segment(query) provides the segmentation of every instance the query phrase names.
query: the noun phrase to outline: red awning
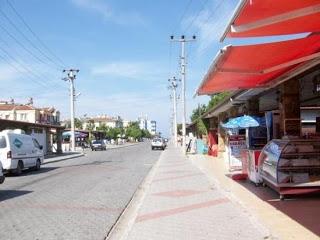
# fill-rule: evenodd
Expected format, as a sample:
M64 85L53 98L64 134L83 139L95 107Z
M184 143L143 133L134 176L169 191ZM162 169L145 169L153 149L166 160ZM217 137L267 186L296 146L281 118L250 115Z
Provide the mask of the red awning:
M264 36L281 35L302 33L311 32L320 32L320 0L242 0L238 6L221 40L222 40L226 37L251 37Z
M313 62L320 63L320 34L314 34L305 38L279 42L242 46L229 46L220 51L197 91L198 95L207 95L219 92L231 90L246 89L265 86L269 83L277 78L286 74L290 71L307 63Z

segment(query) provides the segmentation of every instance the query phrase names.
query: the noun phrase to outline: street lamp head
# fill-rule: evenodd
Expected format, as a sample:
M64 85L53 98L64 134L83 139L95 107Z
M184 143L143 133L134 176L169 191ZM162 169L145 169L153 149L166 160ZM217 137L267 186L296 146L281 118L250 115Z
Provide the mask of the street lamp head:
M181 39L184 40L185 38L184 34L183 36L182 34Z

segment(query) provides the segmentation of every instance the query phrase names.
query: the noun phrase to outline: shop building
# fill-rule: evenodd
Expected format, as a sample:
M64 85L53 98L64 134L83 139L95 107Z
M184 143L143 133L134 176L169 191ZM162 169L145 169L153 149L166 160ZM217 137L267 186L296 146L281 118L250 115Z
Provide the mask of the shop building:
M45 154L58 153L62 153L62 132L64 127L56 125L43 124L37 123L33 123L21 121L10 120L4 119L0 119L0 131L8 129L21 129L25 131L25 133L31 135L36 138L40 145L42 145Z
M219 152L229 158L229 166L232 153L237 149L238 158L245 158L241 154L253 159L253 169L257 172L259 167L262 179L281 193L289 194L283 190L291 188L303 191L310 190L320 190L320 99L320 23L314 19L320 17L316 2L310 1L285 1L277 2L276 7L270 8L272 0L264 1L249 1L243 0L239 5L222 38L229 37L248 37L303 33L310 32L303 37L282 41L250 45L228 46L219 51L207 73L197 90L197 95L210 95L225 91L231 92L229 97L202 116L208 127L208 136L209 154L215 155ZM239 127L239 121L251 115L253 120L257 122L256 126ZM246 136L242 139L234 139L235 135ZM257 161L263 146L263 156L259 158L262 162ZM282 176L276 179L273 175ZM300 12L299 18L295 12ZM257 14L263 10L263 14ZM232 147L231 142L236 143Z

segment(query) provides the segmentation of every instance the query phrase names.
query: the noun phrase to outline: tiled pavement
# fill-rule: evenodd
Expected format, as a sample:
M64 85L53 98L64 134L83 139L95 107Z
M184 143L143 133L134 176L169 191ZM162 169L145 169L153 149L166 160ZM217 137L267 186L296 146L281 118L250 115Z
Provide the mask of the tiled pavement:
M127 237L128 240L168 240L191 239L195 240L200 239L233 239L271 239L267 230L241 206L228 196L212 182L210 182L206 176L186 158L181 154L180 150L170 146L161 156L158 165L155 170L153 178L144 198L140 208L136 214L134 223Z

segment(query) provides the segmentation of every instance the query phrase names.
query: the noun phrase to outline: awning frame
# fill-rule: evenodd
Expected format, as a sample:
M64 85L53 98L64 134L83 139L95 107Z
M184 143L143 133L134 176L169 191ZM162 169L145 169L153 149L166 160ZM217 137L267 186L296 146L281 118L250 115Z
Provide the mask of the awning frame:
M243 32L247 31L266 26L270 25L301 17L313 14L318 13L320 12L320 4L316 4L318 5L311 6L304 8L291 11L281 14L270 17L246 24L235 26L231 23L230 28L231 32Z
M240 13L244 7L248 0L240 0L240 1L237 6L234 12L234 13L228 23L220 39L220 42L223 42L226 37L229 30Z
M320 57L320 52L318 52L310 55L295 59L278 65L273 66L269 68L264 69L257 71L249 71L238 69L232 69L218 68L217 66L216 70L219 72L230 73L235 73L244 74L249 75L247 74L260 75L265 74L288 67L301 63Z
M236 8L236 9L232 17L228 23L220 39L220 42L223 42L227 35L229 31L234 33L238 33L248 31L262 27L286 21L305 16L313 14L320 13L320 4L312 5L314 6L309 6L304 8L298 9L281 14L273 16L270 17L245 24L237 26L233 25L236 19L239 15L249 0L241 0Z
M209 75L215 71L218 67L219 62L222 61L225 56L225 55L228 51L228 49L233 45L228 45L221 49L220 49L214 58L213 62L212 63L209 68L209 69L201 82L197 90L195 91L194 96L199 95L198 92L199 89L208 81Z

